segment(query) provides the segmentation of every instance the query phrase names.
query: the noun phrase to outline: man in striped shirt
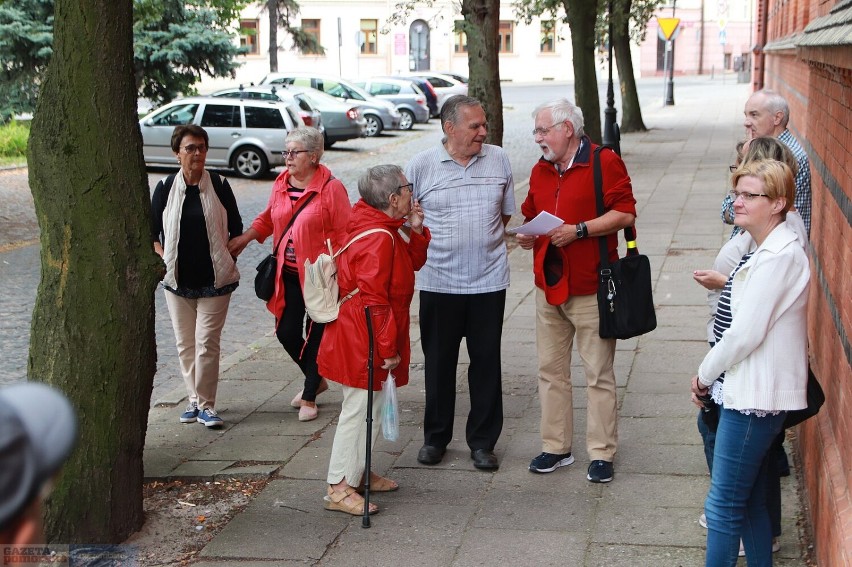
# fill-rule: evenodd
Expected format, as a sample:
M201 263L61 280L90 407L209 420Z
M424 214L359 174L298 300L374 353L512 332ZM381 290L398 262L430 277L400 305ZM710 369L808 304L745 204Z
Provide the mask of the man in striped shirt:
M421 339L425 360L426 405L424 419L424 444L418 454L418 461L431 466L440 462L453 435L457 367L461 339L465 338L470 360L468 379L471 406L466 425L466 438L475 467L484 470L496 470L499 465L493 450L501 432L503 421L500 350L506 290L509 284L509 270L504 235L505 226L515 210L513 178L508 157L500 147L483 143L487 135L487 119L479 100L457 94L442 106L441 121L444 136L442 144L414 155L404 172L414 187L413 198L421 204L432 235L426 264L417 274L416 288L420 291L420 317Z

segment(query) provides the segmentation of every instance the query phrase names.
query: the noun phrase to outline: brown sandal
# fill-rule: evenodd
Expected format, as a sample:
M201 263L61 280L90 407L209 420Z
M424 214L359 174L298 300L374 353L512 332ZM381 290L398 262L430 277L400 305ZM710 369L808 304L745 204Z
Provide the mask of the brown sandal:
M347 498L352 502L352 496L357 492L352 486L341 492L335 490L329 486L328 488L328 495L324 497L324 507L326 510L343 512L351 515L360 516L364 514L364 499L357 501L353 504L346 504ZM370 514L378 513L379 509L375 504L370 504Z
M399 484L388 478L380 476L371 472L370 492L392 492L399 489ZM362 482L357 489L358 494L362 494L365 490L365 486L362 478Z

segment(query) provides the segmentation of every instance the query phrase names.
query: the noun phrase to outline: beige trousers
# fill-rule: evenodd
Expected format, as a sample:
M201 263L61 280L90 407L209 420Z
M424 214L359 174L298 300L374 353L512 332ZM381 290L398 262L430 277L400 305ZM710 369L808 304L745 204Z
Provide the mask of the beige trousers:
M345 478L348 485L356 487L360 484L365 469L367 424L366 419L368 393L366 389L343 386L343 401L333 442L327 480L328 484L338 484ZM373 402L372 447L374 447L381 428L380 419L383 402L383 391L374 391Z
M196 402L199 408L214 408L218 384L220 357L220 343L221 335L228 311L231 294L215 297L195 299L184 298L164 289L167 305L174 330L182 375L190 402Z
M617 411L616 384L613 366L616 340L600 338L597 299L595 295L570 297L567 302L559 306L549 305L542 290L536 289L536 308L537 352L539 360L539 394L541 406L541 433L544 453L563 454L572 450L573 408L571 375L570 371L573 341L576 335L578 352L583 363L587 385L587 448L590 460L603 460L612 462L617 448Z

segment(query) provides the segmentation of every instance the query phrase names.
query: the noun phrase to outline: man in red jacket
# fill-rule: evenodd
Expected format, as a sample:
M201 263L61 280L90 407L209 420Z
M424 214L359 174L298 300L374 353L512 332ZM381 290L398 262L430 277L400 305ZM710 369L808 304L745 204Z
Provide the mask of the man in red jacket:
M534 138L544 153L531 172L529 193L521 209L527 222L544 210L558 217L565 223L544 235L518 235L521 248L532 249L536 287L537 347L539 362L539 395L542 408L541 429L543 452L531 461L530 470L537 473L547 473L572 463L573 407L570 369L572 344L575 334L587 381L587 445L590 461L587 477L590 482L610 482L613 477L613 462L617 446L616 383L613 368L615 339L600 339L597 299L599 252L597 237L607 238L610 261L617 260L618 231L634 223L636 214L630 178L620 157L610 150L600 151L605 213L597 214L592 162L595 146L583 132L582 111L566 98L539 105L533 114L535 121Z

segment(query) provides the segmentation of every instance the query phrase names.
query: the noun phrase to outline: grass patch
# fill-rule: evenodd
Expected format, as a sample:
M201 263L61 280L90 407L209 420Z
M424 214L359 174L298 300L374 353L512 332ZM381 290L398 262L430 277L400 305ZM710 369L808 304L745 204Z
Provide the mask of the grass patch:
M0 126L0 159L9 158L13 161L9 163L18 163L26 161L26 151L30 128L29 122L20 122L12 121L4 125Z

